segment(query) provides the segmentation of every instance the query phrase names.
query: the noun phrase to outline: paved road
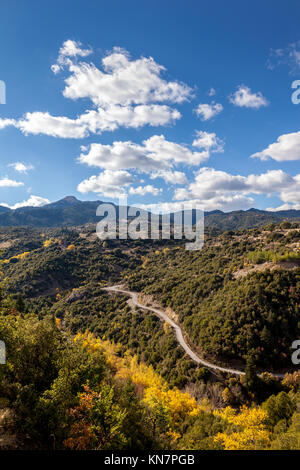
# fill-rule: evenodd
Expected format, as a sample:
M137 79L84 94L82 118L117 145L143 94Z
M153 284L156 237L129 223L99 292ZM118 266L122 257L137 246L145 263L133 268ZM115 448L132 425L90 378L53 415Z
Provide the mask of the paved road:
M130 296L134 304L141 309L153 312L158 316L171 325L175 331L176 337L179 343L191 359L197 363L211 369L231 374L239 375L243 375L246 373L244 371L223 367L217 365L205 360L201 358L189 347L184 338L183 334L182 329L161 310L156 308L146 306L142 304L138 301L138 293L124 290L119 284L114 286L108 287L103 288L103 290L120 293ZM275 373L271 373L277 377L282 378L285 374Z

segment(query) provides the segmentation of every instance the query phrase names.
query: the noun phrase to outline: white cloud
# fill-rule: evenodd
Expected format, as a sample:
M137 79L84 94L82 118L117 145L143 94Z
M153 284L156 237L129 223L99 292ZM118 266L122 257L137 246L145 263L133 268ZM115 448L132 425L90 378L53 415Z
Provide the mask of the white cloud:
M34 167L30 164L25 164L21 162L15 162L8 165L9 167L13 167L15 171L19 172L20 173L25 173L25 174L30 170L34 169Z
M204 145L199 147L205 149L202 152L192 151L185 145L176 143L175 142L167 141L163 135L155 135L143 142L143 143L150 157L157 161L171 162L176 164L181 163L189 165L198 165L204 161L209 158L209 153L210 147L204 146Z
M204 131L196 131L196 136L198 137L194 140L192 145L198 148L203 149L208 152L210 151L215 153L220 152L221 154L224 150L224 142L220 139L217 137L215 133L211 133Z
M92 143L86 151L79 156L79 162L92 166L99 167L105 169L117 170L118 169L128 169L137 168L144 171L149 171L157 168L164 167L163 163L154 161L147 153L144 147L130 142L117 141L110 145Z
M148 193L153 195L156 196L162 192L162 189L157 188L151 185L147 185L145 186L139 186L135 188L131 187L129 190L129 194L134 195L141 195L143 196L147 194Z
M78 185L77 190L82 193L93 192L103 196L108 197L117 198L126 193L124 188L134 181L133 180L132 176L128 171L120 170L105 170L97 176L93 175L88 179L84 180Z
M147 172L166 169L172 167L174 164L183 163L187 165L198 165L209 157L209 151L216 145L219 147L215 138L200 134L198 139L202 139L201 146L204 150L202 152L192 151L185 145L167 141L163 135L155 135L142 142L142 145L136 144L130 141L125 142L121 141L115 141L112 145L96 144L91 144L89 148L85 148L83 152L79 157L79 162L87 164L89 166L95 166L106 169L130 169L134 168ZM221 151L216 149L213 151Z
M14 126L15 124L15 120L13 119L6 119L0 118L0 130L10 126Z
M208 92L208 96L215 96L216 95L216 91L212 86Z
M251 154L251 158L259 158L262 160L267 160L269 157L277 161L285 161L300 160L300 131L292 133L284 134L278 137L277 141L271 144L265 149L252 155Z
M56 63L51 66L52 71L56 74L61 70L63 66L72 64L71 60L65 59L70 57L74 58L78 56L81 57L86 57L91 54L92 54L93 50L91 48L87 49L82 49L82 45L79 41L68 40L64 42L59 51L59 55Z
M151 179L162 178L166 183L177 184L185 184L187 183L187 179L186 174L180 171L176 171L160 170L159 171L152 173L150 176Z
M276 207L269 207L265 210L269 211L274 212L286 210L300 210L300 204L283 204L283 205Z
M22 186L25 184L22 182L18 182L14 180L12 180L6 177L5 177L1 179L0 180L0 188L17 187Z
M189 184L188 188L175 189L175 200L192 199L200 199L204 201L214 198L218 195L224 194L224 192L231 193L246 190L246 178L239 175L235 176L222 171L218 171L212 168L203 167L195 174L195 180Z
M50 203L50 201L46 198L45 198L38 196L31 195L28 200L23 201L19 203L17 203L13 205L9 205L5 203L0 203L1 206L4 206L14 210L20 208L29 206L32 207L40 207Z
M199 104L195 111L196 113L201 119L203 121L209 120L217 115L222 112L223 108L222 104L213 102L210 104Z
M259 175L251 174L247 176L229 174L223 171L218 171L212 168L201 168L195 175L194 181L189 184L187 188L176 188L174 195L174 200L180 200L195 199L210 211L210 208L233 207L232 203L236 208L240 202L241 204L240 208L250 207L253 202L252 194L268 194L266 195L278 194L283 202L296 204L300 202L300 175L293 176L289 175L281 170L272 170Z
M220 196L204 201L200 199L195 199L185 200L181 202L173 202L146 204L138 204L139 207L146 210L150 210L155 213L163 213L174 212L179 211L183 209L183 204L186 204L187 206L191 206L195 209L200 209L206 211L218 210L229 211L245 209L249 209L253 205L254 201L252 198L241 195L235 195L233 196Z
M26 113L23 117L17 120L11 119L0 119L0 129L10 126L20 129L22 133L35 135L42 134L59 138L84 138L92 134L100 134L104 131L113 131L122 126L126 128L138 128L146 125L155 126L164 126L170 124L181 118L180 112L169 104L181 103L188 100L192 97L192 90L188 85L175 81L168 81L162 78L165 68L155 62L153 58L142 57L136 60L132 60L128 52L120 48L116 48L102 59L101 69L92 64L77 59L91 55L92 49L83 49L81 43L71 40L64 42L59 52L58 62L51 67L55 74L65 68L69 74L65 79L64 97L75 100L85 98L91 101L94 109L88 109L82 114L74 118L53 115L48 112L38 111Z
M296 181L293 177L281 170L270 170L263 174L259 175L248 175L246 178L246 183L250 190L255 193L264 193L271 194L292 186Z
M80 139L88 136L91 134L100 134L104 131L111 131L116 130L120 126L136 128L147 125L158 126L169 124L181 117L179 112L165 105L142 105L133 107L131 106L119 106L115 105L104 111L101 109L88 111L81 115L75 119L68 118L63 116L53 116L46 112L39 112L27 113L24 118L17 121L13 121L9 124L18 128L26 135L31 134L37 135L42 134L55 137L65 138Z
M73 41L66 41L60 50L58 61L52 66L52 70L56 73L65 67L70 74L65 80L66 85L63 91L65 97L75 100L82 98L90 99L96 109L87 111L76 119L50 116L48 113L38 114L34 117L42 120L53 118L48 135L63 137L84 137L91 133L100 133L104 131L112 131L121 126L137 128L145 125L158 126L170 124L181 117L179 111L162 102L181 103L188 100L192 95L191 87L177 81L165 81L161 75L166 69L155 62L153 58L142 57L136 60L131 60L129 53L124 49L116 48L101 60L101 69L92 63L73 61L73 57L79 56L83 57L92 53L91 49L82 49L81 44ZM21 130L27 133L31 132L31 123L24 122ZM33 133L43 133L47 129L43 121L38 132L33 128ZM53 130L52 125L58 126L59 130Z
M300 204L300 174L299 174L295 176L294 176L290 182L290 184L287 184L285 188L281 189L280 196L281 200L285 203L294 204Z
M244 85L240 85L237 90L237 91L232 94L229 98L230 102L236 106L250 108L254 109L258 109L263 106L267 106L268 102L261 92L252 93L250 88Z
M187 100L191 97L192 91L186 84L175 81L166 81L160 76L165 69L164 67L156 63L152 57L147 58L143 57L136 60L131 60L129 53L124 49L114 48L114 50L102 59L102 70L98 68L92 63L89 64L84 62L77 64L72 63L69 67L71 74L65 81L66 86L63 92L64 96L72 99L85 98L89 98L97 106L105 107L118 104L119 105L146 104L150 103L168 101L172 103L181 103Z
M55 137L68 138L82 138L87 136L88 134L87 126L78 119L73 120L66 117L58 116L52 116L48 113L36 112L31 113L27 113L24 118L23 118L16 123L15 127L19 128L25 135L30 134L39 135L37 134L42 134Z
M121 126L129 128L138 128L146 125L157 126L167 125L174 122L181 117L181 114L177 111L168 106L152 104L152 105L123 106L119 105L113 105L105 109L100 108L96 111L94 110L88 111L79 117L79 122L86 127L87 131L91 133L100 133L103 131L112 131Z
M59 51L59 56L69 57L73 57L78 56L85 57L89 55L93 52L91 48L87 49L82 49L82 45L79 41L68 40L63 43L63 44Z

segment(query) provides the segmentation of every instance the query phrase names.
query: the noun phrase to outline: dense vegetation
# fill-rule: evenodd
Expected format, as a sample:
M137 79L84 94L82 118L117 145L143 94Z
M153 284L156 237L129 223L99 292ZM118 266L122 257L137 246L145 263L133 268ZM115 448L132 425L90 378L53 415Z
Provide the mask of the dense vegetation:
M300 232L297 223L284 222L279 225L271 224L265 227L233 232L207 231L204 249L197 252L186 252L182 243L172 241L99 241L90 226L70 229L0 229L0 236L2 292L0 296L0 339L6 341L8 364L0 367L0 420L6 422L7 442L0 434L0 446L30 448L136 449L299 448L299 375L291 363L291 344L300 334L300 317L299 306L300 284L299 254ZM159 300L185 329L194 348L198 347L201 354L221 363L246 367L246 376L241 378L212 373L189 360L177 343L173 331L154 315L130 306L124 296L103 292L102 286L121 282L132 289ZM267 373L257 377L257 366L267 370L283 368L291 370L282 383Z
M3 448L58 449L148 449L267 449L271 448L299 449L299 414L296 407L300 404L300 374L287 375L282 385L284 389L279 394L271 396L259 406L244 406L238 411L229 405L216 410L207 399L196 400L191 394L169 386L151 367L147 366L129 354L122 356L119 348L108 341L102 341L90 333L71 335L62 325L60 320L48 315L39 320L35 314L18 312L18 304L2 294L0 308L0 334L7 346L7 364L0 366L1 427L0 444ZM224 405L230 401L230 392L227 387L223 392ZM250 390L251 386L246 377L242 385Z
M280 227L268 226L265 231L257 229L245 232L226 232L216 237L208 237L204 249L199 252L190 252L176 248L157 251L146 257L139 270L127 275L127 283L131 289L146 292L159 299L164 307L172 307L193 343L198 346L203 353L221 360L240 360L244 362L251 356L259 366L276 368L290 365L291 344L300 334L300 264L299 249L300 231L287 223Z

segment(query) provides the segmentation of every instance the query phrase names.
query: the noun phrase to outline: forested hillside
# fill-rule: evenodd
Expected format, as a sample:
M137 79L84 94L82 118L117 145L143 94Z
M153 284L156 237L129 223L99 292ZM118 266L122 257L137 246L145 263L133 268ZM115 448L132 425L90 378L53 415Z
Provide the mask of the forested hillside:
M299 449L299 397L300 375L296 366L291 363L291 344L300 334L299 296L300 292L300 228L297 223L283 222L249 230L224 232L207 230L204 249L189 253L179 241L99 241L90 226L68 229L0 229L1 266L0 338L7 344L7 366L0 366L1 381L0 392L2 432L0 442L1 448L122 449ZM244 377L210 371L194 363L177 343L173 330L153 314L132 306L124 295L106 293L101 287L121 283L141 293L145 303L158 301L186 332L189 343L201 355L218 363L247 369ZM257 376L259 368L287 372L282 382L267 372Z
M7 346L7 365L0 368L1 423L0 448L95 450L140 449L299 449L299 414L296 407L300 405L299 374L286 376L279 394L271 396L259 406L250 403L238 409L229 405L230 390L226 388L223 392L223 408L216 408L207 400L172 387L152 369L130 354L120 355L119 347L108 341L98 339L90 333L70 335L58 318L46 314L41 320L34 314L18 311L18 304L2 294L0 310L0 334ZM244 387L251 386L244 381Z
M129 274L127 281L131 289L145 292L159 298L163 306L170 307L175 311L193 343L198 346L204 354L222 361L239 360L245 363L250 356L260 366L272 368L289 366L291 353L290 347L294 339L300 335L300 312L299 308L300 288L300 232L297 224L293 225L286 222L278 226L270 225L265 228L239 232L225 232L218 236L208 236L205 246L201 251L191 252L176 248L158 251L146 257L139 270Z

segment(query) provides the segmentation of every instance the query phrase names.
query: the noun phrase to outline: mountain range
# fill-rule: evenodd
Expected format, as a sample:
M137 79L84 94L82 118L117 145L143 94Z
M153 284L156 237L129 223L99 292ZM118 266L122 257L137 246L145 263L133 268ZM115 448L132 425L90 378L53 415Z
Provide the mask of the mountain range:
M0 226L5 227L21 226L36 227L67 227L83 225L90 223L96 224L100 219L96 214L96 209L103 201L81 201L73 196L68 196L60 200L40 207L34 207L28 206L16 209L10 209L0 205ZM300 210L288 210L273 212L262 210L252 208L244 211L240 210L228 212L223 212L219 210L205 212L205 226L225 230L244 229L261 226L273 222L278 222L286 220L300 219ZM195 220L195 211L193 211L193 224ZM118 216L119 210L118 206L115 205ZM171 214L171 221L174 220L174 214ZM145 211L141 208L141 212Z

